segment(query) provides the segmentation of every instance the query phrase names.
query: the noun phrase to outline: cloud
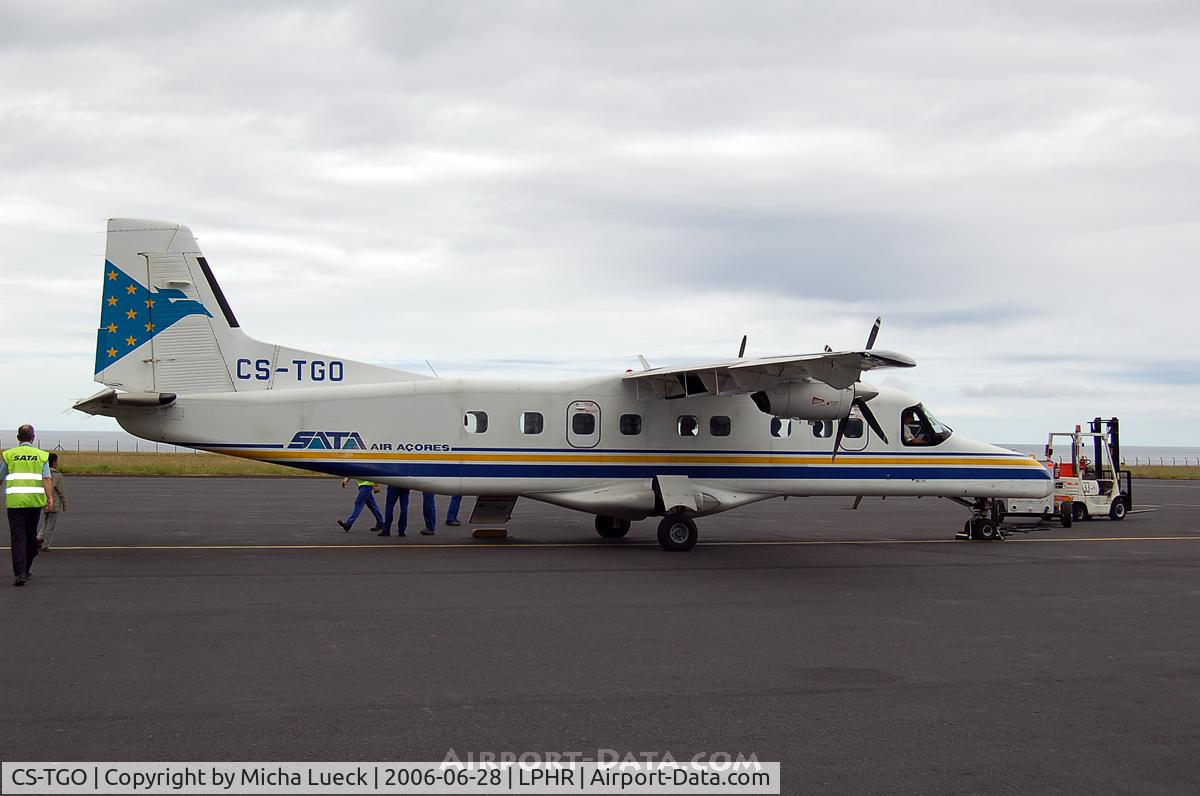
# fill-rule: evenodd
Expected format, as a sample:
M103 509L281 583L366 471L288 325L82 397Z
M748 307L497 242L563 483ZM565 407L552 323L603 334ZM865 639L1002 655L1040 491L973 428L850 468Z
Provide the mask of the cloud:
M104 217L160 217L191 225L246 328L263 338L374 361L435 363L440 372L543 376L625 368L627 353L644 352L656 362L706 359L734 349L743 332L761 355L860 345L875 315L885 317L879 345L914 355L921 366L903 377L914 392L972 419L956 427L990 438L1021 439L1023 430L1098 395L1142 442L1180 443L1174 408L1199 398L1190 364L1158 354L1189 339L1198 245L1200 99L1187 76L1200 69L1196 4L942 3L823 5L718 3L411 3L357 4L220 2L194 6L80 3L66 17L35 3L6 3L0 14L0 276L12 322L30 329L50 318L53 332L36 337L46 356L13 360L44 389L37 398L5 397L0 417L18 419L88 392Z
M1086 395L1094 395L1094 387L1087 387L1074 383L1044 379L1036 379L1018 383L1008 382L992 382L981 385L962 385L961 390L963 396L969 398L996 399L1029 399L1044 400L1050 398L1076 398Z

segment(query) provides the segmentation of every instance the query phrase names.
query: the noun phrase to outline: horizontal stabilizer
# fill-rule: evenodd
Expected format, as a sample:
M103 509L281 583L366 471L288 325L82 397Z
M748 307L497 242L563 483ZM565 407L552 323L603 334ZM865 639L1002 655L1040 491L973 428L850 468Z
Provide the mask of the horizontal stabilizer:
M85 399L81 399L73 405L74 409L89 414L116 417L163 408L174 403L177 397L175 393L131 392L118 392L111 388L106 388Z

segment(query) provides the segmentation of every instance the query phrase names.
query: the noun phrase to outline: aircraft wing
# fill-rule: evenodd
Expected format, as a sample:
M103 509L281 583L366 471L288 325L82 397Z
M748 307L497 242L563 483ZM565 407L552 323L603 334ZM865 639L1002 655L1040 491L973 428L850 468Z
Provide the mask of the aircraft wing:
M845 389L859 380L863 371L884 367L914 367L914 359L900 353L878 350L859 350L773 357L737 359L716 363L668 368L659 368L627 374L624 378L649 386L658 398L675 398L702 395L738 394L770 389L780 383L811 379L825 383L836 389Z

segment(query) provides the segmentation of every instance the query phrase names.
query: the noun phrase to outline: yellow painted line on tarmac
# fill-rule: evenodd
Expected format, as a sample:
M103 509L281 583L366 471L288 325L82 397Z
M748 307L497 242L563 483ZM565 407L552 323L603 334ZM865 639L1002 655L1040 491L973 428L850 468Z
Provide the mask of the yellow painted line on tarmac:
M509 542L382 544L201 545L125 545L57 546L52 551L125 551L129 550L186 551L247 551L260 550L273 551L415 549L426 550L451 549L492 549L658 547L657 542L526 542L513 540ZM800 540L736 540L699 542L697 546L779 546L902 545L957 544L964 540L947 538L941 539ZM1199 535L1099 537L1008 537L1005 542L1135 542L1200 541Z
M1031 537L1016 539L1009 537L1005 541L1038 542L1113 542L1136 541L1200 541L1200 535L1180 535L1175 536L1121 537L1051 537L1045 538Z

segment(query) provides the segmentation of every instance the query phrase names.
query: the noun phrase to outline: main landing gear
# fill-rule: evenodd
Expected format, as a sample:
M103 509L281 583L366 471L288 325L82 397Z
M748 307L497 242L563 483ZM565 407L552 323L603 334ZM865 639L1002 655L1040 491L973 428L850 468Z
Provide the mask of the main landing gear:
M627 519L597 515L595 522L595 526L598 534L604 538L611 539L622 538L627 534L631 526L631 521Z
M663 549L674 552L684 552L695 546L698 538L698 530L696 524L684 511L673 511L666 514L662 519L658 527L658 540ZM602 537L608 539L615 539L624 537L630 529L632 523L627 519L598 515L595 521L596 532Z
M682 512L669 512L663 517L658 527L658 541L665 551L682 552L690 550L696 544L698 537L698 530L694 521Z

